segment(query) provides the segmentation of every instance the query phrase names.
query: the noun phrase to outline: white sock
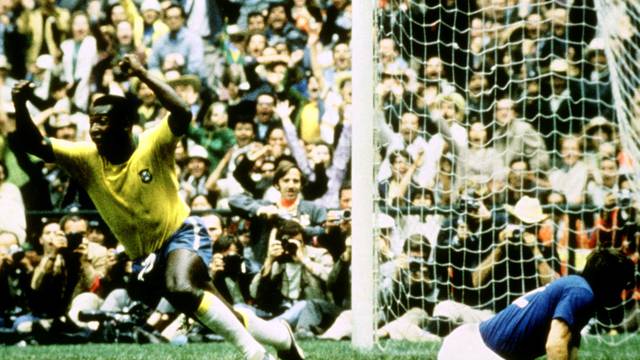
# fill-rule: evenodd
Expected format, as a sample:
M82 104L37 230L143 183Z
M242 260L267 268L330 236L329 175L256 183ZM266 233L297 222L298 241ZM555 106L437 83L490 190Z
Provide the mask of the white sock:
M275 319L267 321L260 318L254 314L251 310L242 308L235 307L234 309L243 316L246 327L253 337L263 344L271 345L278 350L286 350L290 348L291 344L291 337L286 327L283 322L285 320Z
M228 307L218 298L209 292L205 292L200 304L195 314L196 318L210 329L214 331L232 343L241 350L245 359L253 360L257 358L261 360L266 352L265 348L256 341Z

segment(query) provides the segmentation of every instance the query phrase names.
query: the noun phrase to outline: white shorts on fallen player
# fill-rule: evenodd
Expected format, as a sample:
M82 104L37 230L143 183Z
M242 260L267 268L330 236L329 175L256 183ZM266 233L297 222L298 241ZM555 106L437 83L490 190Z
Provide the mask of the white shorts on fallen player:
M480 334L478 322L471 324L464 324L457 328L446 337L444 339L438 355L438 360L466 360L470 359L479 360L502 360L502 358L486 346Z

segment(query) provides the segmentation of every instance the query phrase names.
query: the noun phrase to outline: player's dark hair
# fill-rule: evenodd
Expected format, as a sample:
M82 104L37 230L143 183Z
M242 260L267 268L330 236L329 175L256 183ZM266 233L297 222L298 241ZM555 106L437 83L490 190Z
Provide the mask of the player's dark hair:
M614 249L607 248L605 249L596 249L588 256L586 264L581 274L589 284L595 295L598 300L609 305L611 301L620 300L620 292L624 289L628 289L634 285L634 265L628 258L618 251Z
M124 127L131 127L137 118L132 110L133 108L125 97L113 95L105 95L94 100L92 107L104 105L109 105L113 107L108 114L110 119L116 123L120 124Z

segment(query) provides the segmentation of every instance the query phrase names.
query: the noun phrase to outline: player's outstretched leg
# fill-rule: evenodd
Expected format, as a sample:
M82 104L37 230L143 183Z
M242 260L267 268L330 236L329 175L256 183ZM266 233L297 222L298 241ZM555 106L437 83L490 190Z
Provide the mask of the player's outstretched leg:
M178 310L192 315L203 324L235 345L242 353L246 360L259 360L274 359L266 351L264 347L255 340L226 304L215 294L215 290L208 280L207 270L201 258L194 252L184 249L178 249L169 253L167 261L167 268L165 273L166 297L173 306Z
M280 319L274 319L267 321L258 317L249 309L237 306L233 309L241 315L246 326L250 333L259 341L264 344L270 345L278 350L278 357L283 360L302 360L305 358L303 350L297 343L292 330L288 323L284 320Z

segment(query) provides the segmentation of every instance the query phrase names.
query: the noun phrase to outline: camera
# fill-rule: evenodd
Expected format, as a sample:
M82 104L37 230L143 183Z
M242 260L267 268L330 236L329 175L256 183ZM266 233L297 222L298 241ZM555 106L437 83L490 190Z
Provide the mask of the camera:
M25 252L24 252L23 248L17 245L14 244L10 246L9 250L9 254L12 258L13 262L16 263L20 262L25 256Z
M519 225L515 225L509 224L505 230L508 232L510 229L511 233L507 238L510 242L517 243L522 241L523 233L524 235L525 230L524 226Z
M223 257L224 267L224 275L229 277L233 277L239 274L244 272L242 266L244 259L241 255L237 254L230 254Z
M284 251L282 255L278 259L279 262L288 262L292 261L292 258L296 253L298 249L298 245L291 240L290 236L285 234L279 239L282 247Z
M469 195L464 195L460 197L458 204L458 208L461 210L465 210L468 212L477 212L480 208L480 201Z
M119 65L119 60L117 57L112 63L112 72L114 80L118 82L122 82L127 81L129 77L128 72L128 67Z
M330 219L335 222L341 222L350 221L351 219L351 211L349 210L330 210L327 214L327 218Z
M616 195L616 199L618 204L618 206L623 207L623 208L631 206L633 199L633 195L629 189L624 189L619 191Z
M428 269L428 265L427 261L422 258L418 257L410 257L409 259L408 268L411 273L423 272Z

